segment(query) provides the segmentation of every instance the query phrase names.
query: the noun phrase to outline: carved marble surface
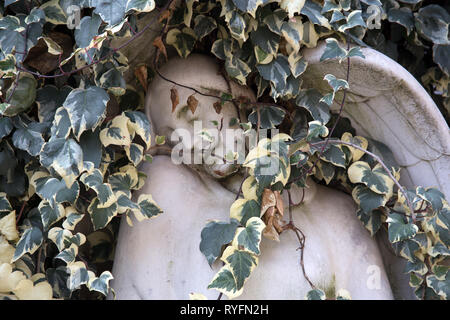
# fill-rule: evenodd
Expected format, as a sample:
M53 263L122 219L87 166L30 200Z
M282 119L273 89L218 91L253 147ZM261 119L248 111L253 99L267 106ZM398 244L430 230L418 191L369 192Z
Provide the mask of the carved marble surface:
M212 177L208 170L194 171L191 166L173 164L168 156L155 156L152 164L146 164L141 168L148 176L148 181L141 192L150 193L165 212L155 219L136 224L131 228L122 220L113 272L115 278L112 285L119 299L187 299L190 292L203 293L210 299L216 299L218 294L216 290L206 290L208 284L220 266L217 262L212 270L199 249L201 231L209 219L229 220L229 207L234 201L239 182L243 179L230 178L222 183ZM389 299L393 297L378 247L355 215L355 206L352 198L338 191L311 183L303 204L292 209L295 220L307 236L304 256L306 273L315 284L329 293L346 288L354 299ZM303 299L310 288L301 271L299 244L293 232L282 233L280 243L263 239L259 264L245 286L241 299ZM177 87L181 102L176 111L171 113L170 89L175 86L157 77L150 86L146 108L147 114L152 120L157 134L170 134L173 129L179 126L192 131L190 112L178 114L191 91ZM174 59L160 71L179 83L189 81L190 86L200 89L206 85L210 87L217 83L217 89L224 90L226 83L213 59L194 55L185 60ZM212 102L207 100L203 104L201 100L195 114L207 124L219 116L211 109ZM231 118L237 114L234 105L225 104L223 108L224 123L228 123ZM372 287L370 283L374 270L379 273L374 277L379 280L379 286ZM302 195L300 190L293 190L294 202L298 202ZM253 93L247 92L251 98Z
M362 48L365 59L352 57L349 82L350 87L343 114L350 119L358 134L382 142L390 148L396 161L402 167L400 183L408 187L421 186L439 188L450 200L450 131L441 113L427 92L409 72L396 62L379 52L369 48ZM303 78L305 87L319 87L323 93L331 91L323 77L327 74L332 74L339 78L346 79L347 62L329 61L319 62L325 47L324 41L318 47L311 49L304 49L302 53L309 64ZM405 260L394 255L384 231L380 232L377 237L395 296L400 299L417 299L408 283L410 277L403 273ZM338 111L340 106L335 103L331 110ZM335 101L342 101L342 97L338 95Z

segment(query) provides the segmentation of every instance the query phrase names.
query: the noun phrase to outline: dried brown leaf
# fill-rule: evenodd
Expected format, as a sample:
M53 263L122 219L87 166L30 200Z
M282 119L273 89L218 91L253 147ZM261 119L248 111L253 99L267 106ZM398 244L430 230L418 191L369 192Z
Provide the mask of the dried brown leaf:
M222 109L222 105L220 101L218 101L214 103L213 106L217 114L220 114Z
M268 189L265 189L262 196L262 200L261 211L260 216L263 216L269 208L277 206L276 205L276 200L275 195L272 190Z
M135 75L143 88L144 88L145 92L147 92L148 82L148 75L147 66L145 65L140 65L135 68Z
M281 217L284 216L284 205L283 200L279 191L274 191L274 193L276 200L276 207Z
M152 44L159 50L157 54L158 55L157 60L159 59L159 53L162 52L165 57L166 62L168 61L168 57L167 53L166 48L162 40L162 38L161 36L157 36L159 37L155 38Z
M178 90L177 92L176 88L172 88L171 91L172 110L172 114L175 111L176 107L179 103L179 99Z
M194 114L196 110L198 105L198 100L193 96L195 95L190 95L187 100L187 104L192 113L193 114Z

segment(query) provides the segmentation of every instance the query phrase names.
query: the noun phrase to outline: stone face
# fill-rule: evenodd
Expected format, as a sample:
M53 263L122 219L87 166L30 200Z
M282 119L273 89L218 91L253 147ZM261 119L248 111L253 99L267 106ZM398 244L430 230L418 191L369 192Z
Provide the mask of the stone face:
M112 285L119 299L187 299L190 292L203 293L210 299L217 299L218 291L205 289L221 265L217 261L212 270L199 249L201 231L208 221L213 219L229 221L229 209L234 200L242 178L237 174L219 182L209 170L193 170L192 166L174 164L169 156L155 156L152 164L146 164L140 169L149 176L145 185L139 193L150 193L164 211L162 215L149 221L134 223L134 227L129 227L123 219L121 225L113 272L115 278ZM310 188L305 191L305 203L292 209L294 218L306 237L304 263L307 275L320 288L331 294L340 289L347 289L354 299L392 299L390 287L376 243L369 235L355 215L355 205L351 197L335 190L317 185L310 181ZM262 239L259 264L245 285L243 295L238 299L303 299L310 288L302 273L298 240L293 232L287 231L280 236L280 243L266 239ZM233 104L225 104L221 115L217 115L211 107L216 100L198 97L199 105L195 113L178 113L192 90L176 86L181 104L171 113L170 89L175 86L157 77L150 86L146 106L147 116L152 119L156 133L170 136L173 129L181 127L193 133L192 119L196 117L204 122L205 127L213 119L224 116L223 123L227 124L231 118L239 114ZM161 73L178 83L187 84L198 89L205 88L227 91L228 86L212 59L196 55L184 60L176 59L161 69ZM292 191L294 203L300 200L303 191L297 189ZM253 93L240 88L244 94L254 100Z
M399 64L377 51L369 48L362 48L365 59L357 57L351 59L349 89L343 115L351 120L352 126L356 128L357 134L382 142L389 147L396 162L402 167L400 183L408 187L420 186L427 187L437 187L450 199L450 132L445 120L429 95L413 76ZM347 62L330 61L320 62L320 58L325 48L325 42L313 49L306 49L301 52L309 64L303 78L305 87L319 87L323 94L330 91L328 84L323 79L326 74L332 74L339 78L346 78ZM379 243L395 296L401 299L415 299L415 295L408 283L410 276L403 274L405 260L395 256L385 234L376 236ZM339 107L335 102L331 110L339 111ZM343 97L338 95L336 101L341 101Z

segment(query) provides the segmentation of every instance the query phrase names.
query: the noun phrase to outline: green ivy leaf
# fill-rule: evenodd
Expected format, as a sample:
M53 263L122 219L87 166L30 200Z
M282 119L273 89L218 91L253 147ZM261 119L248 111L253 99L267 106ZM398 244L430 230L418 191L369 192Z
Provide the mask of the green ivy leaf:
M405 216L395 213L390 213L386 221L388 224L388 234L390 242L393 243L404 240L409 239L415 236L418 231L418 227L414 224L405 222Z
M221 268L214 277L211 281L207 288L210 289L216 289L220 292L224 293L230 299L237 297L242 294L243 288L237 289L236 281L229 264L227 264Z
M410 8L406 7L401 7L403 8L393 8L388 11L388 18L389 22L401 24L406 30L408 36L412 30L413 32L414 26L414 16Z
M236 285L237 291L241 289L253 270L257 266L258 258L252 254L246 251L238 250L232 246L230 246L225 249L221 259L226 263L230 265L233 274L236 281Z
M11 96L9 103L2 103L0 106L0 115L11 117L28 110L34 102L36 97L36 93L37 81L32 77L27 76L23 76L18 80L17 87L13 84L8 90L6 94L7 98Z
M253 254L260 255L260 244L262 236L262 233L266 226L262 220L258 217L251 217L247 222L245 227L238 228L234 237L232 244L235 247Z
M96 196L92 201L88 208L88 212L90 213L91 220L94 227L94 231L105 228L108 224L118 213L118 207L117 203L113 203L108 207L100 207L100 201Z
M21 258L26 253L32 254L37 251L37 250L41 245L43 241L43 236L42 232L39 228L35 227L30 228L25 230L18 243L17 243L12 262L14 262Z
M218 27L217 26L216 20L210 17L203 15L197 15L194 20L194 32L196 35L197 39L201 40L204 37L209 34Z
M355 201L366 214L368 214L374 210L385 205L388 199L382 194L374 192L367 187L363 185L357 185L352 192L352 196Z
M213 221L209 222L202 230L201 235L200 250L206 258L211 267L214 262L221 254L222 250L222 246L231 242L235 234L237 228L239 224L237 220L231 218L231 222Z
M323 96L315 89L308 89L306 90L301 90L296 100L297 105L304 108L308 110L314 120L321 122L323 124L327 124L330 119L330 115L329 106L325 103L320 101Z
M98 208L107 208L117 201L115 196L110 185L103 183L103 175L99 169L95 169L94 171L87 173L81 174L80 180L85 186L92 189L96 192L98 201Z
M432 4L420 9L415 17L415 26L418 33L426 39L436 44L449 44L449 34L450 14L442 7L438 5Z
M109 100L108 94L102 89L98 87L90 87L86 89L75 89L68 95L63 105L66 109L69 115L73 130L73 131L77 138L79 140L82 133L86 130L94 130L100 123L103 119L105 115L106 106Z
M186 27L181 30L175 28L170 30L167 34L166 39L166 43L173 46L181 57L186 58L190 54L194 47L196 40L196 33L190 28Z
M326 46L324 52L319 60L322 61L339 58L341 62L342 58L343 60L347 55L347 51L339 46L339 44L337 40L333 38L330 38L326 39Z
M261 107L259 112L260 114L260 127L263 129L267 129L274 128L280 124L284 120L286 113L282 108L274 106L266 106L262 108ZM252 124L257 125L258 121L258 113L255 109L249 116L248 119Z
M79 48L85 48L89 46L94 37L98 35L98 31L102 21L99 15L94 14L91 16L86 16L82 18L74 33L76 43Z
M361 10L354 10L346 17L347 23L342 25L338 28L338 31L343 32L344 32L349 29L351 29L357 26L366 27L367 27L362 17L362 13Z
M373 191L379 194L384 194L388 195L388 199L393 193L393 188L394 182L385 171L382 166L378 163L372 170L368 163L361 161L357 161L352 164L348 169L348 174L349 178L352 183L363 183Z
M328 19L321 14L322 7L318 4L312 1L308 0L307 0L302 8L300 13L307 16L312 23L318 25L319 25L328 29L331 29Z
M64 180L69 188L70 187L83 170L83 155L80 147L74 139L55 138L57 139L52 139L44 145L43 149L40 155L40 160L43 166L48 167L52 167Z

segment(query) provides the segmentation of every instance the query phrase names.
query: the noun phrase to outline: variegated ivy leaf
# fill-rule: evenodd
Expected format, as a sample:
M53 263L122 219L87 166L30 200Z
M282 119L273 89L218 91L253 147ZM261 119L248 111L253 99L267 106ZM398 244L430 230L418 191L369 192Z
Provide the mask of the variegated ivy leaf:
M63 105L68 112L74 133L79 140L82 133L86 130L94 130L100 123L103 119L105 115L106 106L110 98L106 91L98 87L93 86L86 89L75 89L68 95Z
M292 75L296 78L302 74L306 69L308 64L305 60L300 54L293 52L289 55L288 60L291 69Z
M295 14L300 14L301 11L305 3L305 0L281 0L280 5L281 8L285 10L288 14L289 19L290 18L294 17Z
M284 55L279 54L277 57L272 60L269 64L261 65L256 66L260 74L265 80L270 81L274 85L276 89L280 91L286 86L287 78L291 74L290 67L288 60Z
M336 300L352 300L350 292L344 289L339 289L337 293L336 294Z
M235 235L233 239L232 246L241 250L247 251L253 254L260 255L260 248L259 248L262 236L262 232L266 226L262 220L258 217L251 217L247 222L245 227L238 228Z
M43 236L42 232L39 228L35 227L30 228L25 230L16 246L12 262L14 262L21 258L26 253L32 254L37 251L37 250L41 245L43 241Z
M363 183L373 191L379 194L385 194L389 198L392 196L393 192L394 181L392 180L381 165L382 164L377 164L372 170L368 163L361 161L357 161L352 164L348 169L348 174L349 178L352 183Z
M38 208L39 208L39 212L41 216L43 225L44 227L44 231L46 231L55 223L62 219L65 215L65 210L61 203L57 203L54 201L48 201L44 200L42 201L41 201Z
M57 138L62 138L66 139L69 135L72 129L70 119L68 112L64 107L59 107L56 111L51 129L51 133L52 137Z
M98 278L91 278L88 282L87 286L90 291L96 291L102 293L106 297L108 293L110 288L109 283L113 278L112 274L108 271L104 271Z
M346 142L354 144L366 150L367 150L368 146L368 140L363 137L357 136L353 137L351 133L347 132L345 132L340 139ZM344 145L341 147L346 148L350 150L352 157L352 161L358 161L364 156L365 152L355 148L348 146Z
M223 245L230 243L233 239L237 228L239 224L237 220L231 219L230 223L221 221L212 221L207 224L203 229L201 233L201 240L199 249L203 254L206 258L210 266L211 266L221 254Z
M317 169L319 170L316 170L315 175L319 180L325 180L326 184L329 184L333 178L335 174L335 167L330 163L321 160L317 162Z
M296 104L301 107L305 108L310 113L314 120L318 121L325 125L327 124L330 118L330 113L328 105L320 101L322 96L318 90L314 89L309 89L305 90L301 90L296 100Z
M364 212L364 210L360 209L356 212L356 213L359 219L364 225L366 229L370 232L371 236L374 236L380 228L382 224L382 220L383 214L381 211L377 210L376 209L368 213Z
M239 290L243 288L244 284L250 276L252 272L258 263L258 257L246 251L238 250L232 246L228 246L223 253L221 260L230 266L233 275L236 281L236 289Z
M38 117L41 122L49 122L53 121L55 115L55 111L60 107L61 107L68 95L72 90L72 88L68 86L64 86L60 89L53 85L47 85L38 89L36 93L36 102L38 106ZM54 130L52 126L52 132Z
M0 213L4 212L8 212L13 211L13 209L10 204L8 199L6 193L0 192Z
M141 112L137 111L127 111L123 114L129 118L128 126L128 130L133 138L136 133L143 141L146 145L146 149L149 149L151 145L151 126L145 114Z
M431 257L444 256L450 256L450 249L442 243L441 242L437 242L434 246L429 248L428 251L428 252Z
M237 284L230 265L226 264L220 269L211 281L207 288L210 289L215 289L224 294L230 299L236 298L242 294L244 288L237 289Z
M282 108L274 106L268 106L260 108L259 112L260 122L260 128L265 129L275 128L277 126L284 120L286 113ZM258 113L256 109L249 115L248 119L252 124L257 125L258 121Z
M138 177L136 172L136 174L132 171L128 172L121 172L113 174L108 177L108 184L111 185L113 192L117 192L119 191L124 192L127 196L131 197L131 192L130 190L135 188L138 183Z
M328 29L331 29L331 25L329 23L328 19L321 14L322 7L318 4L312 1L306 1L300 13L307 16L312 23L315 24L319 25Z
M47 173L42 171L36 171L31 178L30 183L35 189L37 194L42 198L49 201L53 200L59 203L66 202L73 204L78 197L80 190L79 185L77 181L74 182L70 188L68 188L63 180L60 180L51 176Z
M347 23L342 25L338 28L338 31L343 32L344 32L349 29L351 29L357 26L366 27L366 24L362 17L362 13L361 10L354 10L346 17Z
M144 149L141 145L133 143L132 142L129 146L125 146L124 148L127 156L130 161L136 166L138 166L143 159L144 155Z
M72 139L56 138L54 139L50 139L44 146L40 156L40 160L43 166L47 167L51 167L64 179L66 186L71 187L74 182L83 170L83 156L82 149L75 140Z
M324 51L320 59L320 61L324 61L326 60L339 58L340 62L341 61L347 56L347 51L339 46L339 44L337 40L333 38L329 38L327 39L326 40L326 46Z
M246 225L247 221L251 218L260 216L260 206L258 202L254 200L238 199L231 205L230 212L230 217L239 221L242 225Z
M110 221L118 214L118 207L117 203L113 203L108 207L101 208L99 200L96 196L92 201L88 208L88 212L90 213L91 220L94 227L94 231L101 229L107 226Z
M110 185L103 182L103 175L99 169L95 169L92 173L85 173L80 177L80 181L88 187L92 189L96 192L97 196L98 204L98 208L107 208L117 201L117 200Z
M330 23L335 23L346 19L345 15L339 11L335 10L334 10L331 18Z
M17 83L17 86L13 85L7 91L5 97L11 97L8 103L0 103L0 115L11 117L28 110L34 102L36 97L36 93L37 81L31 76L25 75L21 76Z
M9 135L14 127L12 122L10 118L5 117L1 117L3 118L0 118L0 139L2 139L6 136Z
M355 201L365 213L370 214L373 210L385 205L388 199L385 195L374 192L367 187L362 185L357 185L352 192L352 196Z
M219 39L214 42L212 46L211 51L217 58L224 60L233 56L234 46L234 44L235 40L231 39Z
M58 254L56 255L54 259L58 259L61 260L67 264L74 263L78 254L78 248L77 246L73 246L71 247L63 250Z
M418 33L426 39L436 44L449 44L449 33L450 15L447 10L440 6L435 4L431 4L426 6L422 8L416 13L415 18L415 26Z
M130 146L132 137L130 133L128 126L129 118L122 114L123 115L116 116L108 125L105 129L101 130L100 135L100 139L104 147L106 147L112 144L115 145L126 146Z
M46 22L49 22L56 25L65 24L63 25L67 24L68 19L64 11L61 7L59 3L59 0L52 0L48 2L47 2L41 6L40 5L40 9L44 11L46 19Z
M411 223L405 221L406 217L400 214L394 213L390 213L386 221L388 224L388 234L390 242L393 243L403 240L409 239L415 236L418 230L418 228L415 224Z
M86 242L86 237L82 233L78 233L74 236L71 231L57 227L53 227L55 228L50 229L48 233L48 238L55 243L59 251L61 251L74 245L78 247L82 245Z
M86 268L85 264L83 262L77 261L78 262L69 263L67 266L67 270L69 274L69 276L67 280L67 287L72 291L78 289L82 285L83 285L87 284L90 278L89 275L88 271Z
M285 11L281 9L276 9L276 10L272 12L264 17L263 22L271 31L279 35L281 35L281 30L284 20L285 19L287 15Z
M156 5L154 0L128 0L127 3L126 8L126 12L128 12L132 10L139 12L149 12L153 11Z
M5 58L4 59L0 61L0 77L3 78L9 78L13 77L16 73L16 61L15 56L11 54L7 54Z
M242 191L245 199L258 201L258 199L261 194L260 190L259 190L257 181L256 180L253 176L248 176L244 181L242 187Z
M190 54L194 47L196 40L197 40L195 32L189 27L186 27L181 30L175 28L170 30L167 34L166 39L166 43L173 46L181 57L186 58Z
M342 150L340 146L338 146L331 144L322 154L321 159L327 162L331 163L335 166L341 167L345 169L346 167L346 159L345 154Z
M225 19L228 24L229 29L231 36L237 40L244 41L248 40L247 39L246 28L246 22L243 16L236 10L231 10L233 11L228 11L225 16Z
M320 289L313 289L308 292L305 298L307 300L326 300L326 296L324 291Z
M444 280L442 280L438 279L435 275L428 275L426 278L426 282L428 287L432 288L437 295L438 295L443 299L448 300L450 297L450 272L447 272L447 273Z
M273 59L274 55L270 54L267 53L257 46L254 46L254 51L256 60L258 64L265 64L270 63Z
M259 6L265 1L261 0L232 0L234 4L239 10L243 12L248 13L255 18L256 11Z
M68 207L64 210L66 210L66 218L63 223L63 228L69 230L73 231L78 223L84 218L84 214L82 214L78 213L75 209L71 207Z
M422 284L424 280L422 277L413 272L410 273L410 278L409 283L410 287L415 288L419 287Z
M300 49L300 45L303 38L303 25L301 20L298 16L297 18L292 18L288 21L283 23L282 30L282 34L285 40L291 45L294 50L294 52L298 52Z
M444 204L445 195L437 189L435 188L424 188L420 186L416 188L416 192L417 196L426 201L432 205L433 211L438 212L443 208Z
M211 17L210 17L203 15L197 15L194 20L194 34L195 32L197 38L200 40L207 35L217 28L217 25L216 20Z
M306 139L309 141L320 137L324 137L328 136L329 132L328 128L320 122L318 121L312 121L308 123L308 133Z
M401 24L406 30L408 36L412 30L413 32L414 26L414 16L410 8L406 7L401 7L403 8L392 8L388 11L387 15L389 22Z
M250 33L250 38L253 44L259 47L264 53L272 55L276 55L279 45L280 40L280 36L273 32L266 26L260 25L257 30Z
M75 37L75 41L79 48L84 48L89 47L93 38L98 35L99 28L102 21L99 15L94 14L91 16L86 16L82 18L74 33Z
M3 235L6 239L10 241L14 241L18 239L19 236L16 225L16 213L17 212L13 211L8 214L0 219L0 235Z
M251 71L250 67L245 63L245 62L234 55L226 58L225 63L225 69L230 77L234 78L234 79L238 80L238 82L245 86L246 82L246 78L247 76Z
M147 194L141 194L138 199L137 202L139 209L134 209L133 211L137 220L142 221L147 219L151 219L156 217L163 213L162 209L159 207L153 199L151 195Z
M337 79L334 75L328 74L323 78L325 79L332 88L333 92L328 94L324 96L321 100L322 101L329 105L333 103L335 96L336 92L337 92L342 89L349 89L349 86L347 81L342 79Z

